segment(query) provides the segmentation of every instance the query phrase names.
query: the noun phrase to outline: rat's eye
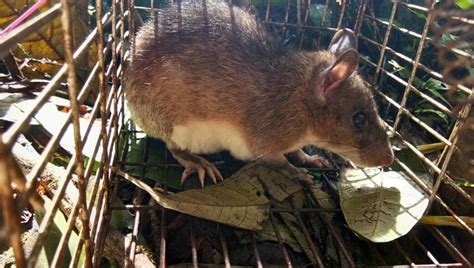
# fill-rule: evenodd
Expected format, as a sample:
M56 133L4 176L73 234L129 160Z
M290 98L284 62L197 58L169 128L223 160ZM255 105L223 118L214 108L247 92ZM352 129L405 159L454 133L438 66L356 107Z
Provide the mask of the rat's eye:
M352 118L354 126L358 129L363 129L367 124L367 118L365 113L363 112L356 112L358 113L354 114L353 118Z

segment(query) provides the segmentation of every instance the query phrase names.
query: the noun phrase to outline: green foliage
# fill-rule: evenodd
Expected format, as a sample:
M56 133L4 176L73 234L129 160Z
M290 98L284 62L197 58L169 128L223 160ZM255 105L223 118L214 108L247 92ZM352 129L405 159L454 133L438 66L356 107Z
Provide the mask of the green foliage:
M182 167L166 167L164 164L166 163L165 154L166 147L163 142L152 138L148 138L144 133L135 131L136 129L131 120L127 120L126 125L124 129L129 131L129 135L122 133L119 145L119 151L122 155L122 159L126 162L147 164L147 169L140 165L125 165L125 169L128 174L141 178L151 179L160 183L165 184L169 187L176 189L181 189L180 180L182 172Z
M470 9L474 7L474 1L472 0L456 0L455 2L458 7L464 10L466 10Z

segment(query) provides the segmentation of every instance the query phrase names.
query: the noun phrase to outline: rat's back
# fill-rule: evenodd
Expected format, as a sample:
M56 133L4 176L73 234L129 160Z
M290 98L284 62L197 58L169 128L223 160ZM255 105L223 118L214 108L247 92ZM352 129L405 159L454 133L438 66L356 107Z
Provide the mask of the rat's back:
M204 122L209 121L229 124L224 126L215 126L216 130L224 129L240 129L245 121L247 107L259 93L267 87L272 71L270 67L275 60L287 54L278 40L261 26L253 15L226 3L208 4L188 4L181 7L172 7L159 10L156 17L141 28L136 37L136 44L132 51L131 60L126 72L126 89L128 105L135 123L151 136L159 137L168 142L175 126L196 121ZM242 138L244 134L238 133L235 144L245 143ZM225 132L215 136L231 137L232 133Z

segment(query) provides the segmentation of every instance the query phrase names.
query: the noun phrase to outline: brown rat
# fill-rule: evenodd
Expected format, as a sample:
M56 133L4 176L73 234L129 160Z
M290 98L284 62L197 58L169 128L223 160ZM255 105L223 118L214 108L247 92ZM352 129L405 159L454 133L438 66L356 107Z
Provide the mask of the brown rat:
M222 178L215 166L196 154L207 154L227 150L236 158L249 161L256 160L285 168L294 176L304 180L311 178L305 169L297 168L287 161L286 155L290 154L304 162L318 164L318 158L306 155L301 148L310 144L329 150L346 158L361 166L386 166L393 162L393 154L383 124L378 115L371 91L357 74L358 58L356 36L349 30L340 30L334 37L328 51L307 52L286 50L279 38L271 33L258 23L255 17L239 8L224 4L207 4L201 6L189 4L178 9L173 7L158 11L157 20L150 21L141 28L136 37L136 46L126 73L126 96L133 121L149 135L163 139L175 157L186 168L181 179L185 180L191 172L197 172L203 184L205 172L215 181Z

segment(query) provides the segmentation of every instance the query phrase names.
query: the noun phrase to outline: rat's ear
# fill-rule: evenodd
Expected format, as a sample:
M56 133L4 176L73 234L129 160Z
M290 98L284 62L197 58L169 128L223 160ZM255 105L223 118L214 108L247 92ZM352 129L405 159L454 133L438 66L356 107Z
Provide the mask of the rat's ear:
M334 64L325 70L324 70L320 81L323 83L318 86L320 90L325 93L336 87L341 82L348 78L356 69L358 65L359 55L357 51L353 49L348 49L338 57Z
M338 31L336 33L332 39L329 45L328 50L333 53L337 56L339 56L346 51L350 49L358 50L357 49L357 38L352 30L346 28Z

